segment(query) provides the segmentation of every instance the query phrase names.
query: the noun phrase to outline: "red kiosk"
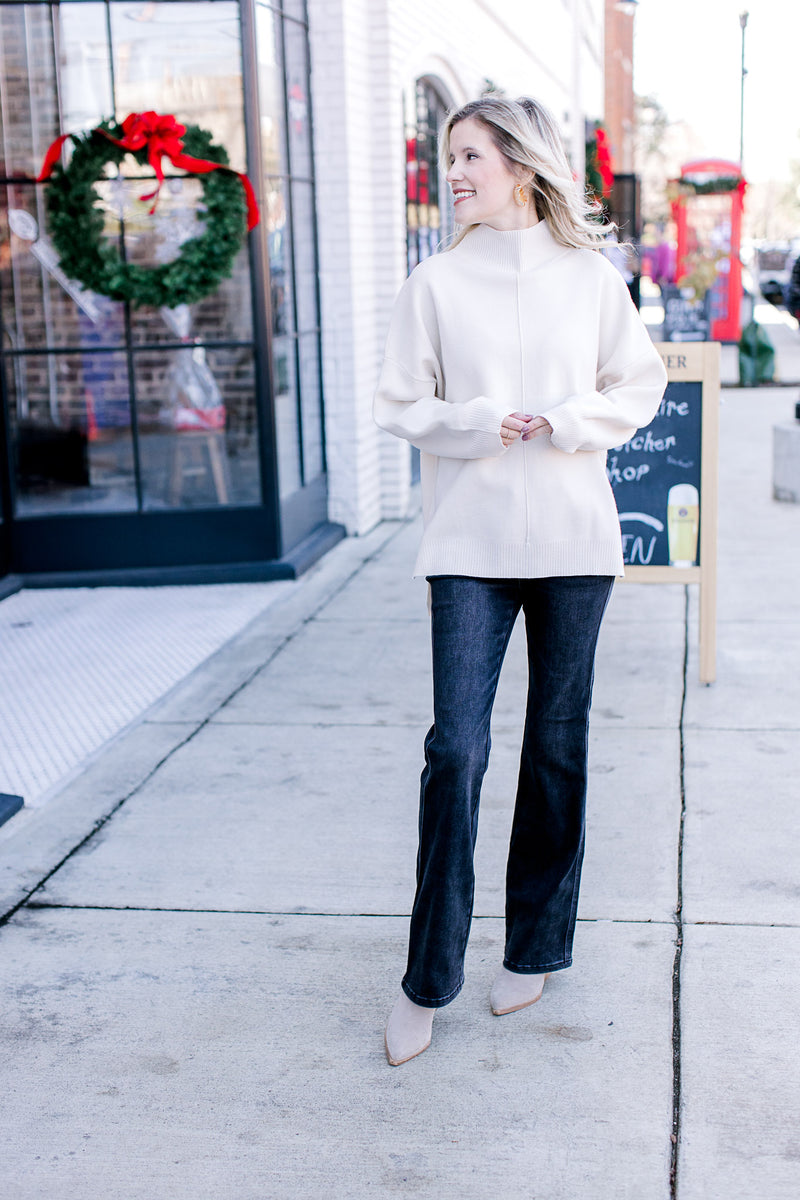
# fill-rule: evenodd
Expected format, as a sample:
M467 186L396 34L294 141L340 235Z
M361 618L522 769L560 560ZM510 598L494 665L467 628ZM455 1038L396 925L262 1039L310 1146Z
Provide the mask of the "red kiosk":
M742 281L740 251L743 202L746 185L739 164L721 159L705 159L689 162L682 167L680 179L674 182L671 208L677 231L676 280L679 287L699 285L701 293L707 286L710 296L711 340L737 343L741 334Z

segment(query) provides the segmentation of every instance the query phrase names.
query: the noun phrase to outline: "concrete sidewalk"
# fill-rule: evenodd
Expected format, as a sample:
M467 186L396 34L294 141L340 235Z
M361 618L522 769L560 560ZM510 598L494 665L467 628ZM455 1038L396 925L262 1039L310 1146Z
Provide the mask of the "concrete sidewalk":
M524 699L524 647L516 631L495 708L493 761L485 785L477 859L476 909L464 993L436 1017L432 1049L398 1070L384 1062L381 1031L402 974L415 854L417 783L430 708L426 589L409 578L418 528L384 525L367 538L341 543L301 584L183 682L43 809L13 818L0 842L2 911L12 914L0 933L4 1063L3 1181L14 1200L284 1200L459 1196L473 1200L793 1200L800 1192L799 1092L800 946L796 860L800 655L800 508L771 500L771 427L793 413L793 391L726 391L722 409L718 683L708 689L697 682L695 595L683 585L617 587L601 638L592 725L589 837L574 969L554 976L536 1007L498 1020L489 1014L488 989L501 955L503 874Z

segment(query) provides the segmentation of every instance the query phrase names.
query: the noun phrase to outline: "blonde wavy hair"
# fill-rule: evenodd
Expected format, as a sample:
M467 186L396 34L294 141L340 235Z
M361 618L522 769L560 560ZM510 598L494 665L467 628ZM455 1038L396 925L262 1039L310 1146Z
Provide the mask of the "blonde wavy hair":
M515 174L531 172L533 177L524 189L532 196L538 217L546 221L555 239L568 247L599 249L614 226L602 220L602 206L584 193L574 178L555 119L545 106L526 96L513 101L492 95L468 103L449 113L440 131L439 150L441 168L446 175L450 168L450 138L453 128L464 119L475 119L486 127L493 141ZM467 225L450 241L450 249L459 243L475 226Z

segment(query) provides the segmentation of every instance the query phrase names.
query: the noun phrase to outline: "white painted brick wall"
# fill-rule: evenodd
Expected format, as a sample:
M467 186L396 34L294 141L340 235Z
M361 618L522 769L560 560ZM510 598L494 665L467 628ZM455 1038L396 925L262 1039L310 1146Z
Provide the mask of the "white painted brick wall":
M378 431L371 418L372 400L393 300L405 276L405 161L404 98L422 75L435 77L454 104L478 96L487 77L511 95L530 94L544 101L567 127L571 116L573 90L571 45L573 0L309 0L313 107L323 338L323 363L329 479L329 515L351 534L364 534L381 519L406 515L410 492L409 446ZM603 0L579 0L582 43L580 93L587 118L601 118Z

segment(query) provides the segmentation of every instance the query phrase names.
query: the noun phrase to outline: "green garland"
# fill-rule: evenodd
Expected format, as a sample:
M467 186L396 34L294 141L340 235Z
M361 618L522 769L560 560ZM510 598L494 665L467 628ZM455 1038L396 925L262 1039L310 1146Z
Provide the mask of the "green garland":
M723 194L735 191L740 185L742 177L720 176L700 182L693 181L691 177L683 178L679 181L682 189L688 194L698 195L717 194Z
M120 164L128 152L142 165L147 165L147 147L135 153L119 147L95 130L85 135L73 137L74 150L68 166L56 165L47 192L48 229L65 273L89 289L118 301L128 301L134 306L173 307L194 302L216 290L220 282L231 275L234 260L247 231L245 198L240 180L234 172L214 170L202 176L205 233L184 243L174 261L149 268L124 262L114 241L102 238L105 220L94 185L102 178L106 163ZM182 139L185 154L228 165L226 149L212 143L210 132L189 124ZM122 126L113 121L103 121L99 127L115 138L124 138Z

